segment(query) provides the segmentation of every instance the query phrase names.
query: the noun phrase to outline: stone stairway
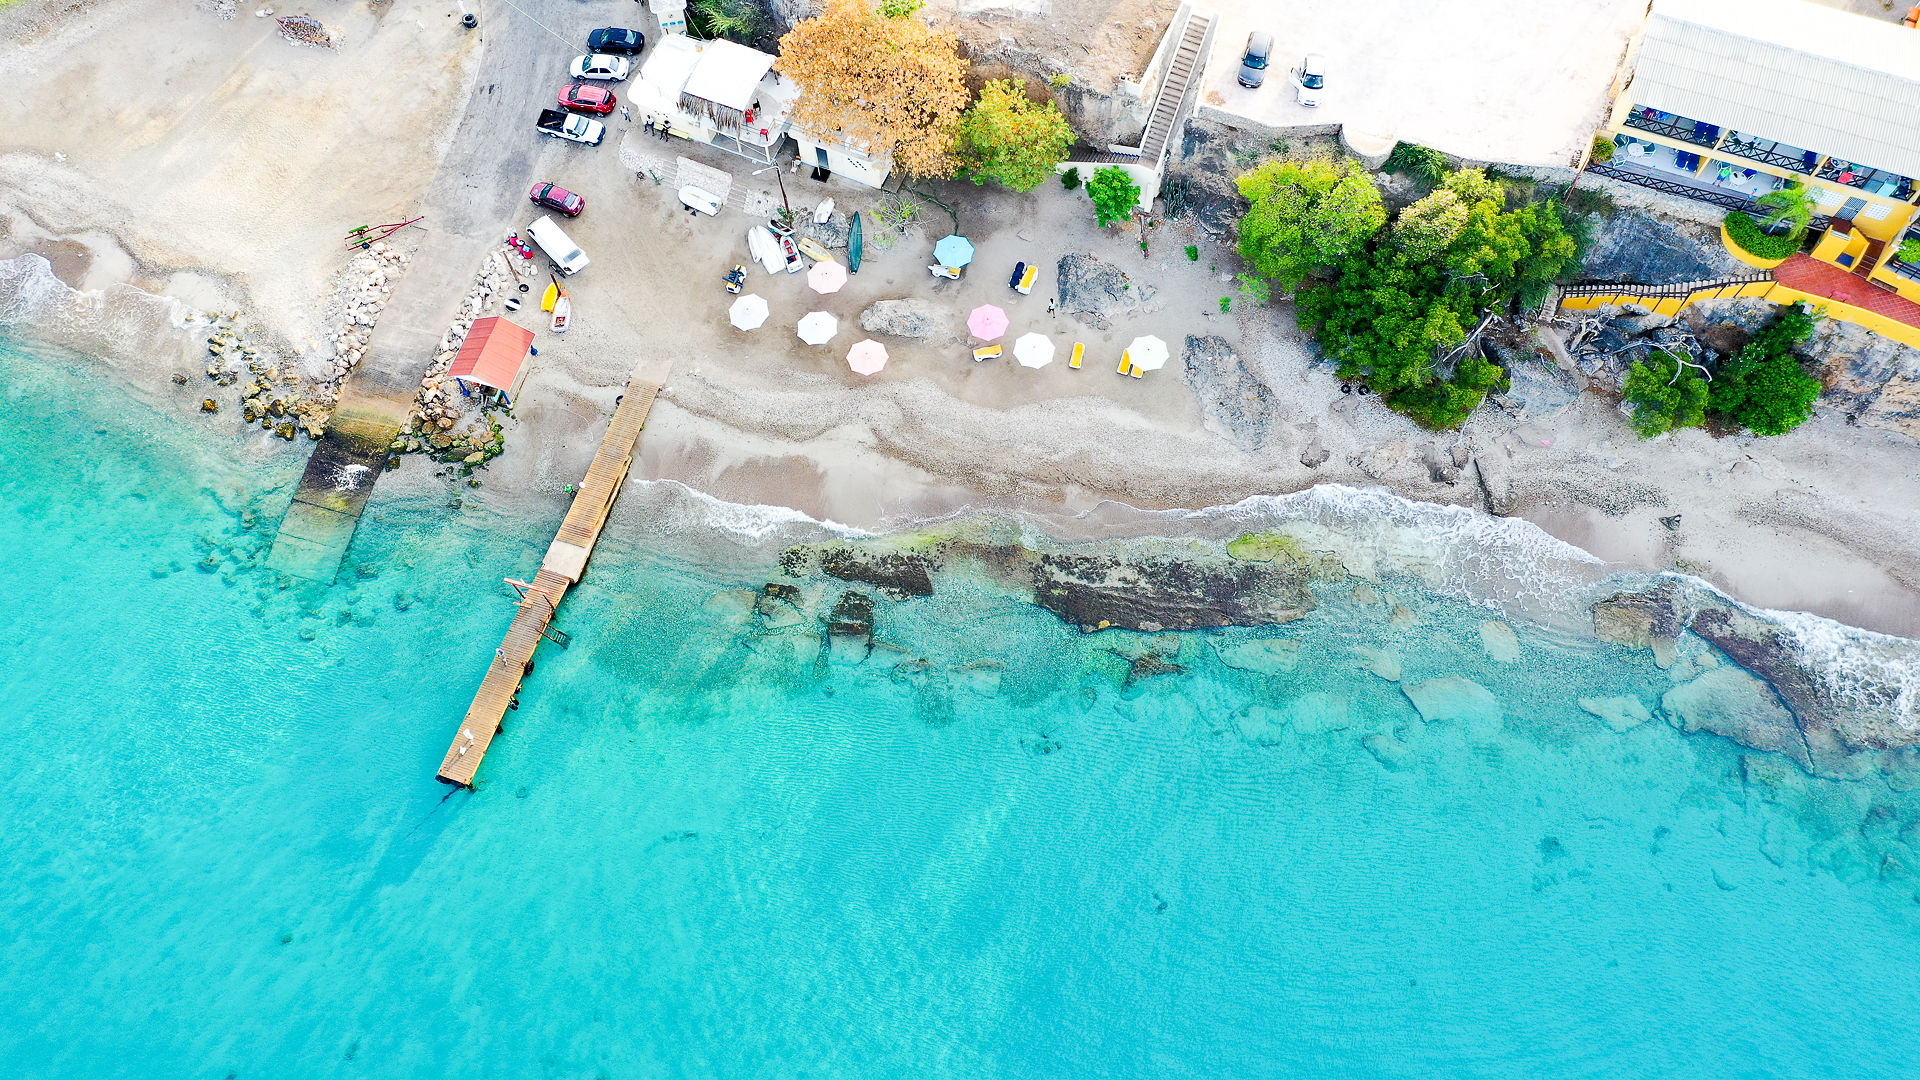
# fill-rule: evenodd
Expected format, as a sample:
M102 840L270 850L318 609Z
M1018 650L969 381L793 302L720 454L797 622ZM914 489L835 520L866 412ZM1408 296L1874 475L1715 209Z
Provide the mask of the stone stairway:
M1157 169L1164 158L1187 100L1200 83L1212 34L1213 16L1193 12L1188 17L1177 48L1169 61L1142 137L1140 159L1141 164Z

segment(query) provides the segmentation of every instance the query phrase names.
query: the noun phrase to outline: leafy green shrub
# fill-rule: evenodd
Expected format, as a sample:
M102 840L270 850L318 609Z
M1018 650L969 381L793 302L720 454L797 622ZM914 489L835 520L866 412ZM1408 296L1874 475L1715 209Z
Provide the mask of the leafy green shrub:
M1735 211L1729 213L1725 220L1726 231L1729 239L1744 252L1758 259L1769 260L1784 259L1799 251L1800 239L1785 235L1777 236L1767 234L1754 219L1744 212Z
M1772 231L1784 223L1790 227L1785 236L1796 241L1804 235L1815 212L1816 203L1812 193L1804 184L1793 182L1786 187L1760 195L1755 201L1759 206L1767 208L1768 212L1760 223L1765 230Z
M1403 214L1400 222L1338 263L1332 281L1311 282L1299 292L1299 324L1315 334L1344 377L1363 380L1391 406L1432 429L1457 427L1507 375L1464 343L1485 312L1535 306L1576 252L1553 199L1506 210L1506 189L1475 169L1447 174L1436 192Z
M1898 261L1910 264L1920 264L1920 239L1906 238L1900 242L1895 256Z
M1389 156L1384 167L1385 171L1408 176L1430 187L1437 186L1445 179L1448 169L1447 158L1438 151L1415 144L1402 142L1397 144Z
M1303 280L1362 249L1388 219L1381 197L1370 176L1348 163L1323 161L1274 161L1262 165L1236 179L1237 188L1251 205L1238 225L1239 251L1255 273L1272 280L1284 293L1297 289Z
M1068 190L1074 190L1080 186L1081 178L1077 167L1070 167L1062 173L1060 178L1064 188Z
M1099 225L1103 228L1130 218L1138 205L1141 189L1123 168L1109 167L1097 171L1087 182L1086 190L1094 205Z
M1070 84L1072 80L1070 75L1064 72L1058 72L1049 75L1047 78L1048 85L1056 89L1064 88Z
M1199 248L1195 245L1186 245L1185 250L1186 254L1190 261L1197 262L1199 257Z
M1625 381L1624 397L1635 408L1629 421L1641 438L1649 438L1678 428L1698 426L1703 423L1710 389L1707 381L1682 365L1677 357L1665 351L1655 351L1645 360L1633 364Z
M691 0L687 9L688 21L695 35L706 38L724 38L750 46L765 34L767 27L762 9L750 0Z
M1774 322L1759 332L1750 343L1721 364L1710 386L1707 407L1716 418L1764 436L1779 435L1793 429L1808 418L1821 389L1819 382L1805 373L1791 348L1811 336L1816 319L1804 305L1797 303L1784 310Z
M1227 314L1231 312L1232 298L1229 296L1221 296L1218 301L1219 309L1222 314Z
M894 19L905 18L919 11L924 5L924 0L879 0L878 9L879 13L888 18Z
M1590 162L1594 163L1603 164L1611 160L1614 155L1616 147L1612 139L1601 136L1594 136L1589 157Z

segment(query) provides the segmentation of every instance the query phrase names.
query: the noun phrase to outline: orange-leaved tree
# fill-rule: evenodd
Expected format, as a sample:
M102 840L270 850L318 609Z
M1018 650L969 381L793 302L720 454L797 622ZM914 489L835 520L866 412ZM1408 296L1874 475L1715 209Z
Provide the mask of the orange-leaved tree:
M969 97L964 81L967 64L959 55L954 31L936 30L912 18L891 18L873 9L871 0L829 0L822 14L797 23L781 40L776 69L803 89L794 111L795 124L814 135L833 135L865 148L876 157L891 152L895 167L915 177L949 177L955 169L955 130Z

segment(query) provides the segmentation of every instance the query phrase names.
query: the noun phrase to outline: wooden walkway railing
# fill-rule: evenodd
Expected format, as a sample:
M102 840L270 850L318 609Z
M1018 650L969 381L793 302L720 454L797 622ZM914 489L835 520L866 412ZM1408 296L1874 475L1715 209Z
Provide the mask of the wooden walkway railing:
M516 613L441 764L438 775L445 782L470 786L485 754L514 699L565 592L579 580L631 466L641 431L665 378L665 371L643 367L629 382L600 445L536 577L523 594Z

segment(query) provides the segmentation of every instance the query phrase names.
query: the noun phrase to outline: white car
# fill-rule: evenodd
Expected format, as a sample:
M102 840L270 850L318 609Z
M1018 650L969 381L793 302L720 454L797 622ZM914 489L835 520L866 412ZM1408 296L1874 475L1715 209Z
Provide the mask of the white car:
M577 57L573 62L570 70L573 78L586 80L621 81L628 78L630 71L630 62L626 57L604 54L588 54Z
M1316 107L1321 104L1325 86L1326 65L1323 57L1317 54L1309 54L1304 59L1297 76L1294 80L1297 90L1297 101L1301 106Z

